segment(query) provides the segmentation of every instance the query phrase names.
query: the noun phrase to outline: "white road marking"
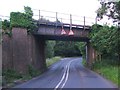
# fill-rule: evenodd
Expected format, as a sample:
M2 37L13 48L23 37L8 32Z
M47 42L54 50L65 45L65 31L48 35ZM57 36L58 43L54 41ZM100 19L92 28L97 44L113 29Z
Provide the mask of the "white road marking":
M63 80L64 80L67 69L68 63L65 68L65 70L62 77L60 81L57 85L54 90L55 90L59 87Z
M63 81L65 82L62 84L61 90L63 87L64 87L68 79L69 73L70 64L74 61L76 60L73 60L71 61L66 65L64 73L60 81L56 86L54 90L58 90L56 89L59 88L59 87ZM66 72L67 72L67 73L66 74ZM66 76L67 77L65 77L65 76ZM65 81L64 80L65 79Z

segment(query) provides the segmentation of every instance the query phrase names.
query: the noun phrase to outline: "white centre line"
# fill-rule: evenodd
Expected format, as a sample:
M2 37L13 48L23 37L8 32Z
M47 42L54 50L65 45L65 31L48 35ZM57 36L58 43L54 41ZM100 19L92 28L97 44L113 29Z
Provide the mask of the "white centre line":
M70 67L70 64L74 61L76 60L71 60L73 61L68 61L70 62L66 65L64 73L60 81L56 86L54 90L58 90L56 89L61 87L58 87L60 86L63 81L64 81L63 85L62 83L61 89L64 87L68 79ZM64 80L65 78L65 81Z
M68 64L67 64L64 71L63 75L60 81L56 86L54 90L58 90L57 89L63 81L65 77L67 69Z
M65 85L68 79L70 67L70 64L75 60L72 60L68 65L66 78L64 83L63 84L61 88L63 88Z

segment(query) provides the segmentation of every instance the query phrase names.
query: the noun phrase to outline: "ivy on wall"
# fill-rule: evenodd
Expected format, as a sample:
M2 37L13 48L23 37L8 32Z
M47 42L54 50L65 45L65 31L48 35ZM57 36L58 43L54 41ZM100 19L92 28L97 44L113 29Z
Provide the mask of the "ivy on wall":
M32 32L37 29L38 25L37 27L37 22L32 18L33 14L33 12L30 7L24 7L24 13L18 12L11 12L10 15L10 21L6 20L3 21L2 24L3 33L6 34L10 35L9 34L11 35L11 31L13 27L22 28L26 28L28 32Z
M29 31L27 32L34 32L32 31L37 29L37 23L33 22L36 21L31 17L33 16L33 12L30 7L24 7L24 13L18 12L11 12L10 17L10 26L11 28L16 27L25 28Z
M9 20L6 20L2 21L2 34L7 34L9 36L13 35L12 34L10 27L10 21Z
M28 15L24 14L26 13L16 12L11 12L10 17L10 27L18 27L25 28L29 28L32 22L32 18L29 18Z

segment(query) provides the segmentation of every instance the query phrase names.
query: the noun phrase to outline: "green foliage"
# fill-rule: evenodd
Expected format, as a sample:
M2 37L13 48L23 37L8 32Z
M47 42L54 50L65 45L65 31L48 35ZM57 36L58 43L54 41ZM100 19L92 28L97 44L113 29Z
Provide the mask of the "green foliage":
M40 71L36 70L32 65L28 65L28 75L32 77L34 77L40 74Z
M101 9L100 7L97 11L97 16L101 18L103 18L104 12L105 14L107 9L105 4L104 3L101 7Z
M55 56L57 57L53 57L49 59L50 58L46 59L47 68L48 67L61 59L61 57Z
M54 55L54 47L56 43L55 41L46 41L46 58L52 58Z
M12 27L16 27L29 28L30 24L32 23L32 19L30 18L29 17L29 16L24 13L18 12L11 12L10 17L10 22L11 20L10 26Z
M63 56L68 57L77 56L81 56L81 54L80 49L79 51L77 44L76 46L75 42L67 41L68 42L61 41L57 41L54 49L55 49L55 56L61 56L65 57Z
M116 2L113 0L108 0L110 1L106 0L99 0L101 5L101 6L97 11L97 16L101 18L103 18L103 15L105 15L109 17L110 18L115 19L115 21L118 20L120 20L120 1L116 1ZM106 1L107 1L107 2L106 3Z
M22 77L22 75L21 74L16 72L15 70L9 69L4 71L3 70L3 75L7 83L10 83L17 79L23 78Z
M33 12L30 7L26 6L26 8L24 5L25 14L31 18L32 18L33 14Z
M84 42L77 42L74 44L76 44L78 48L81 52L83 58L85 59L86 53L86 43Z
M110 26L112 27L110 27L106 25L103 26L95 24L95 25L92 26L92 29L90 33L90 41L92 45L101 55L102 56L100 61L96 60L93 64L92 66L93 70L94 70L104 76L108 79L111 80L117 84L118 84L118 64L119 60L118 58L120 54L119 45L120 47L120 32L118 28L116 27Z
M19 81L29 80L33 77L37 76L41 74L41 72L35 69L32 65L28 65L28 73L24 75L19 73L12 69L3 70L2 74L3 78L3 82L2 83L3 85L7 85L12 84L13 86L14 82L15 81L19 80L17 81L21 80Z
M25 13L17 12L11 12L10 17L10 27L13 28L11 27L16 27L27 28L28 32L31 32L37 28L37 26L33 19L32 20L33 13L30 7L24 7L25 11Z
M10 29L10 21L6 20L5 19L2 23L2 29L5 30Z
M10 21L6 20L2 21L2 32L3 34L7 34L9 36L13 35L12 34L12 33L10 29Z
M118 48L120 44L117 43L120 41L119 37L120 39L120 36L118 34L120 33L117 28L112 26L113 27L110 27L106 25L105 25L101 27L101 25L99 28L99 25L93 25L92 28L92 32L91 30L90 36L91 42L93 46L96 50L102 54L111 54L109 53L116 55L118 54Z
M118 68L118 63L117 65L118 61L117 63L118 60L112 59L114 60L108 59L104 59L101 61L96 61L93 65L93 70L100 74L108 79L112 81L118 85L120 85L120 83L118 83L118 79L119 81L118 76L119 75Z

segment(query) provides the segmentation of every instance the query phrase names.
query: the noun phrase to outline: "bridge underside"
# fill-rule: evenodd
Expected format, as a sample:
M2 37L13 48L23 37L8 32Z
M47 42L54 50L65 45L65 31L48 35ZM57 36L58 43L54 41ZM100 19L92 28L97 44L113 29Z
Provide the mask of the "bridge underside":
M89 40L89 38L85 37L87 38L83 37L81 37L69 36L70 37L66 36L62 35L64 36L53 35L55 36L49 35L34 35L37 37L43 40L53 40L66 41L75 41L88 42Z
M34 31L34 35L44 40L54 40L69 41L77 41L88 42L89 41L89 37L88 37L90 30L90 28L89 27L85 27L85 28L82 26L77 27L79 26L76 26L72 27L72 32L73 30L74 35L69 35L70 30L70 26L68 25L69 26L64 26L63 28L66 33L67 34L63 35L61 34L62 30L62 26L49 25L41 24L43 25L40 24L39 28L35 33Z

